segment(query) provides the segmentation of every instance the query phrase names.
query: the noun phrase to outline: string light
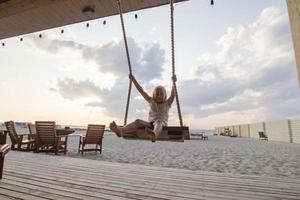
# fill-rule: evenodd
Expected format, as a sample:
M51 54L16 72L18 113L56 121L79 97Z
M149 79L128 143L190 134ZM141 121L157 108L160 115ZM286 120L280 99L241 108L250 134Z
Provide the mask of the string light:
M83 12L89 12L93 13L96 11L92 8L93 9L88 8L87 10L83 10ZM24 40L24 38L22 37L18 40L21 42L25 41ZM135 14L134 16L137 21L138 18L138 14ZM41 38L43 37L42 33L41 33L37 36L40 38ZM2 47L4 47L7 45L3 42L1 43ZM106 25L107 24L106 20L103 20L103 25ZM64 34L65 30L64 32L64 29L61 29L60 33L63 34ZM90 24L88 23L86 23L86 28L89 28ZM214 0L211 0L211 5L214 5Z

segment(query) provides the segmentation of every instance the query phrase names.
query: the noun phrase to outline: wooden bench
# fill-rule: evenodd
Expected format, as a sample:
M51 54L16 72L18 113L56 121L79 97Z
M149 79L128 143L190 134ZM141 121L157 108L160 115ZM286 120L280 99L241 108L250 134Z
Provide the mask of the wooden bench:
M8 144L4 144L6 143L6 132L0 132L0 179L2 179L3 170L4 164L4 159L5 155L9 152L10 148Z

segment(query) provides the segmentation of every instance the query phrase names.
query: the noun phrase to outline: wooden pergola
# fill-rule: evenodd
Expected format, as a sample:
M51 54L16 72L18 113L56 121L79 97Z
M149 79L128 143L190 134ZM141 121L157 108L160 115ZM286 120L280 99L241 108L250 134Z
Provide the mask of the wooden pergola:
M115 15L119 13L117 4L117 0L0 0L0 40L12 37L35 32L81 22ZM167 4L169 4L169 0L121 0L123 13L160 6ZM173 0L176 2L187 1L185 0Z
M35 32L62 26L99 18L102 18L118 14L117 0L0 0L0 40L12 37ZM300 18L299 14L300 10L300 0L286 0L287 2L293 38L298 74L300 85ZM121 0L124 13L168 4L170 0ZM188 0L174 0L175 3L185 1Z

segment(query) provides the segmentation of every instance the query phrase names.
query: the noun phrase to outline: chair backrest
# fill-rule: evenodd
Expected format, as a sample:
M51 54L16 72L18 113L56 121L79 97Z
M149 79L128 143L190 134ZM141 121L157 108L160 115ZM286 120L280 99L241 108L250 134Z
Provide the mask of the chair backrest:
M267 136L263 133L265 132L260 132L262 131L258 132L260 138L267 138Z
M87 130L85 141L86 143L93 144L98 143L103 137L104 132L105 128L105 125L99 125L89 124Z
M14 122L12 121L6 121L5 123L4 121L7 130L11 139L12 143L13 143L17 144L18 142L18 136L16 131Z
M36 128L35 124L29 123L27 124L29 131L29 133L32 134L36 134Z
M56 141L56 125L54 121L36 121L35 124L37 136L39 143L44 144L54 144Z

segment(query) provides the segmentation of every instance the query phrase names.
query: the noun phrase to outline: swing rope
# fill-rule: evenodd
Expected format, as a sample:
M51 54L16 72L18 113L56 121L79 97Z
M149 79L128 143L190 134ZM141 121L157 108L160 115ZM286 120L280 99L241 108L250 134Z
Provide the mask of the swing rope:
M172 68L172 72L173 78L175 75L175 59L174 32L174 0L170 0L170 4L171 30L171 40ZM122 27L124 43L126 51L128 66L130 75L132 75L132 70L129 53L128 47L126 34L122 11L121 0L117 0L120 18ZM180 106L179 101L178 93L176 83L173 79L173 86L175 91L175 95L177 104L177 108L180 124L182 128L183 124ZM128 113L130 101L131 92L132 84L132 80L130 80L129 85L125 114L124 121L124 125L128 124L127 123Z
M173 78L175 75L175 48L174 41L175 43L174 34L174 0L170 0L170 9L171 27L171 46L172 64L172 72ZM182 117L181 112L179 101L178 93L176 83L173 79L173 85L175 92L176 101L177 105L177 109L180 123L181 128L183 125Z
M121 0L117 0L119 12L120 17L121 21L122 28L123 34L123 38L126 51L128 66L130 75L132 75L132 69L130 59L128 47L126 34L124 22L123 17L123 13L121 4ZM132 84L132 80L130 80L129 85L128 93L127 98L126 108L124 120L124 127L127 123L127 120L129 107L130 101L131 92Z

